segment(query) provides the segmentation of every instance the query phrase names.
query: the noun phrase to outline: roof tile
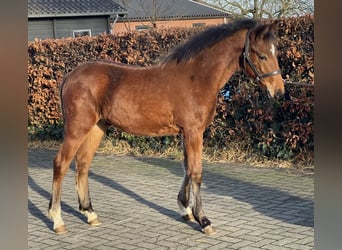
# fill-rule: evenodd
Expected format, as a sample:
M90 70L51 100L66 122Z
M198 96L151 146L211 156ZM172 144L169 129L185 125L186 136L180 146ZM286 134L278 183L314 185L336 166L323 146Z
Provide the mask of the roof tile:
M120 0L116 0L119 4L123 6L128 11L128 15L120 20L150 20L154 15L154 11L156 8L157 20L179 19L196 18L201 18L205 17L210 18L228 16L230 15L226 12L197 1L185 0L156 0L156 3L152 0L132 0L126 1ZM153 4L156 4L154 9Z
M97 15L108 15L118 13L127 13L127 11L120 5L113 0L28 0L28 17L36 17L69 16Z

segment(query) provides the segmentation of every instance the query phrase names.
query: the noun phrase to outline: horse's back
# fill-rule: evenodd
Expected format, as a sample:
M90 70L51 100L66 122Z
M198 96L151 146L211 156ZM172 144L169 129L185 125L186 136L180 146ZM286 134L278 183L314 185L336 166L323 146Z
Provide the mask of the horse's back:
M175 122L174 115L174 110L172 89L168 83L163 80L163 74L159 71L152 67L148 67L128 66L121 64L99 61L93 61L84 63L79 66L67 76L61 95L64 109L68 110L73 117L66 118L75 120L75 117L82 117L86 114L95 118L91 119L92 123L103 120L127 132L139 135L165 135L178 133L179 129Z

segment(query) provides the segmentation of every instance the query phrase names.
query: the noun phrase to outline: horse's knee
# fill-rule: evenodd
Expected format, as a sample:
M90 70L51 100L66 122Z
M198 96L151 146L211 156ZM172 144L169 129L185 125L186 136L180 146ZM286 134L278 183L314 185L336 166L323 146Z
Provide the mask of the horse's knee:
M54 171L61 171L62 165L62 157L60 152L58 152L53 161L53 165Z
M70 166L70 164L74 155L74 152L70 150L69 151L69 147L65 147L63 144L60 150L59 150L54 159L53 164L53 170L54 175L56 178L63 177L66 173L68 170Z
M87 174L89 169L89 163L85 160L81 159L77 159L77 157L75 161L76 165L76 171L79 176L79 174L82 175Z
M53 175L54 181L61 180L65 175L67 171L69 166L62 161L60 154L57 154L57 155L54 160L53 165Z
M191 173L191 177L192 183L201 184L202 182L202 172L193 172L195 173Z

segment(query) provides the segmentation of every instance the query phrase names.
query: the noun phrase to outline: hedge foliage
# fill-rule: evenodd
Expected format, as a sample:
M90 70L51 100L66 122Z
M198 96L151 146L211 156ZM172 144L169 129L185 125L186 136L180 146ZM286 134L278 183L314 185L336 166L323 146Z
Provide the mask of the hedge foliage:
M313 63L314 25L314 17L309 15L304 17L279 19L276 32L279 38L278 50L280 66L283 78L295 82L308 82L309 86L287 84L285 99L278 101L268 99L262 89L249 80L242 74L235 74L226 85L218 99L217 113L213 122L204 134L205 146L223 149L228 148L231 142L237 142L250 148L253 152L270 158L287 159L293 162L303 161L312 162L314 157L313 126L314 107L313 98L314 67ZM164 30L150 30L146 32L134 32L117 35L102 35L95 37L37 40L28 44L28 126L30 138L42 140L62 138L62 120L59 96L59 86L65 74L84 61L96 59L107 59L119 62L144 66L149 66L153 64L163 55L201 29L192 29L176 28ZM108 132L114 139L123 140L134 146L141 147L142 152L147 147L161 151L170 145L180 145L179 137L170 137L154 138L130 136L112 127Z

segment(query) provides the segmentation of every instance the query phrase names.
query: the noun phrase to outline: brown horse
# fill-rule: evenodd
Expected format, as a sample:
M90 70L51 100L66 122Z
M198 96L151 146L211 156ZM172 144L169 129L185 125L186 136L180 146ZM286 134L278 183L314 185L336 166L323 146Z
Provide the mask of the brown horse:
M239 19L227 24L210 28L200 33L176 49L154 66L148 67L131 66L105 61L94 61L83 63L66 76L61 89L61 96L64 124L64 140L54 160L52 194L49 206L49 214L53 220L53 228L58 235L67 231L61 216L61 188L63 179L74 156L76 164L76 184L80 211L85 214L90 225L97 225L101 224L91 205L88 183L88 173L93 156L108 126L112 125L122 130L136 135L155 136L182 134L184 150L184 179L177 198L183 219L196 220L205 234L212 234L216 231L202 209L200 190L202 179L202 156L203 134L206 127L213 121L218 93L235 71L242 70L266 87L271 97L284 94L284 84L279 69L275 44L276 40L272 31L272 24L263 24L251 19ZM191 210L189 202L191 188L193 193L193 205Z

